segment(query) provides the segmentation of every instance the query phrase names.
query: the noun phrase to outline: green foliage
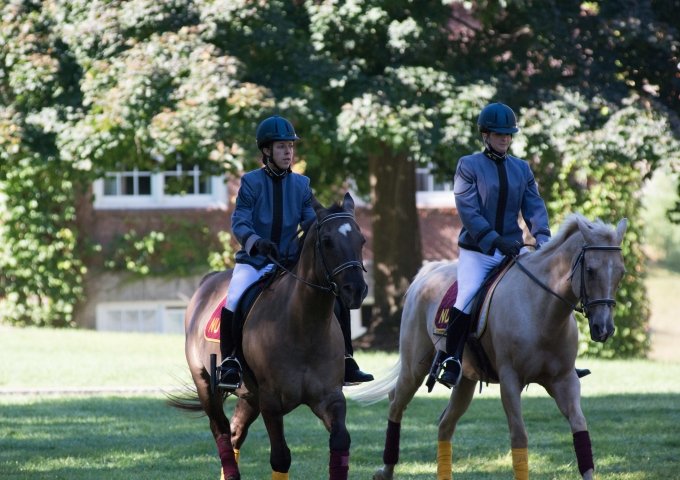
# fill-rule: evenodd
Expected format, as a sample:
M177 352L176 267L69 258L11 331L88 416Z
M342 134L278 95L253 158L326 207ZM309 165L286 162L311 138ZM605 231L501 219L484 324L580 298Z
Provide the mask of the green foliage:
M647 245L646 252L652 261L656 261L660 265L676 272L680 272L680 225L671 222L669 218L669 212L673 207L677 198L678 174L665 167L656 171L651 179L645 186L642 201L644 208L645 230Z
M219 252L210 252L214 248L218 248L209 229L205 226L198 228L194 223L169 219L164 222L165 231L151 231L143 235L138 233L133 229L120 236L109 246L105 256L106 260L104 265L107 269L115 271L128 271L141 276L185 276L204 272L216 263L215 257L226 255L230 250L228 244L223 244ZM219 237L222 242L228 242L229 238ZM224 264L219 269L225 269Z
M643 282L645 277L644 226L639 195L644 177L653 165L674 155L679 143L665 133L670 129L665 120L644 103L633 97L617 113L601 107L602 119L598 119L599 129L587 123L589 112L588 104L577 94L562 92L561 98L545 102L540 109L528 109L524 116L528 125L524 132L525 137L515 146L536 161L541 159L537 169L543 182L541 186L554 222L558 223L570 212L577 211L590 218L599 218L614 225L625 216L629 221L623 244L623 254L627 270L617 296L619 301L615 314L618 334L605 344L590 343L587 322L582 317L579 323L581 331L580 353L605 357L643 357L649 350L647 323L649 315L649 307Z

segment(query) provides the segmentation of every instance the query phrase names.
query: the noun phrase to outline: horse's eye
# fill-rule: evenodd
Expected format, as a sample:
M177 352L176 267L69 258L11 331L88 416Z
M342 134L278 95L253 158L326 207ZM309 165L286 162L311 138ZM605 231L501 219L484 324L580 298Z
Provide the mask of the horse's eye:
M332 247L332 241L330 236L326 235L324 235L321 239L321 241L324 247Z
M595 273L594 269L590 267L587 267L586 270L586 272L589 278L593 278Z

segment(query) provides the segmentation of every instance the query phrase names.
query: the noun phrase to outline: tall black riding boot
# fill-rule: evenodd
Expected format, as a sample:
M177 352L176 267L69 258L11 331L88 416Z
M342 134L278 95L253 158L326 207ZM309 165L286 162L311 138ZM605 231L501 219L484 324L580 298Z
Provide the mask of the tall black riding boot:
M345 366L344 385L348 386L370 381L374 379L373 375L362 371L353 357L353 348L351 340L351 319L350 310L341 303L340 299L336 299L334 310L336 316L339 322L343 335L345 347Z
M462 375L462 356L469 331L471 322L471 315L462 312L455 308L451 308L450 313L450 321L447 329L446 350L448 357L442 362L440 371L437 380L450 389L458 383Z
M219 368L220 376L218 387L228 391L233 391L240 387L241 383L241 366L239 361L234 355L235 347L233 337L233 331L234 313L223 307L220 316L220 349L222 362Z

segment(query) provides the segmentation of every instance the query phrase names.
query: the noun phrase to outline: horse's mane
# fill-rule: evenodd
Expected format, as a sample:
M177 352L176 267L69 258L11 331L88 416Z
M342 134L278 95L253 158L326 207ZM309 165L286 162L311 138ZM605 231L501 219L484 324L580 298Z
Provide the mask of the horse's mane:
M312 217L312 218L301 224L299 229L297 233L297 248L298 246L297 256L294 261L296 265L298 261L303 249L304 243L310 230L313 225L317 223L318 219L317 217ZM338 202L325 209L327 214L339 213L344 212L343 208Z
M591 230L596 234L601 235L609 239L613 239L616 231L609 225L598 219L592 221L588 219L580 213L572 213L567 216L561 225L556 235L552 237L550 241L544 245L539 252L547 252L552 250L566 241L571 236L579 231L579 221L588 225Z

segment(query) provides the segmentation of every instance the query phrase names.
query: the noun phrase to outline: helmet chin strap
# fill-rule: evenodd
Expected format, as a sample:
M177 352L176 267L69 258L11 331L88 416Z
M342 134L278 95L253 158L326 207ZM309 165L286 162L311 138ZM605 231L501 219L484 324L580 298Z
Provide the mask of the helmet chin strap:
M264 153L263 159L264 163L264 167L267 174L273 178L283 178L292 170L289 168L285 170L280 170L274 163L271 157L265 154Z
M493 160L498 161L504 160L507 156L507 149L505 153L499 152L492 148L490 144L487 139L488 135L483 137L483 141L485 148L485 154Z

